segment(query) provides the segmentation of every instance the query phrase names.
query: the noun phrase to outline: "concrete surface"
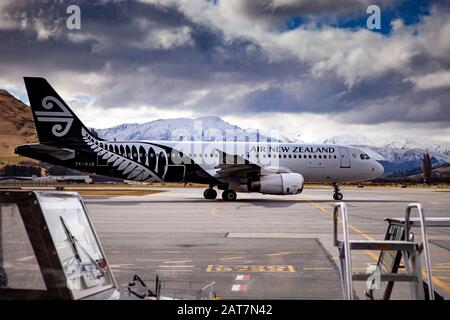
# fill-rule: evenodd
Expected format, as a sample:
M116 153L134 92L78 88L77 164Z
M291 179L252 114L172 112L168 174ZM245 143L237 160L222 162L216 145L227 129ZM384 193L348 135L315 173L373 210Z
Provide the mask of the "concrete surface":
M211 201L203 199L201 188L169 188L166 192L146 196L84 197L89 212L119 284L127 283L136 272L152 284L157 273L163 282L163 291L173 296L196 298L207 295L199 291L205 285L215 281L214 288L219 298L256 298L342 299L336 263L337 250L332 243L332 187L305 189L302 194L294 196L275 196L255 194L238 194L237 202L225 202L220 199ZM344 201L349 205L350 239L383 239L387 228L384 217L403 217L407 203L420 202L424 204L427 217L450 217L450 197L448 192L436 192L428 189L368 188L342 188ZM433 271L433 281L438 291L448 299L450 295L450 230L445 228L429 228L429 236ZM365 271L368 266L376 263L378 252L361 251L352 253L354 271ZM408 287L403 284L395 287L393 298L409 299ZM365 288L365 283L355 283L355 290L360 299Z

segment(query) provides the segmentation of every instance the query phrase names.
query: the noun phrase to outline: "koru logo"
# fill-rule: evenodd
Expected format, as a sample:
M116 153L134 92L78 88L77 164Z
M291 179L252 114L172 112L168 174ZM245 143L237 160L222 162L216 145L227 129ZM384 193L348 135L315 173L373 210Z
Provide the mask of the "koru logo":
M47 96L43 98L42 103L43 108L47 110L52 110L55 104L62 110L60 111L36 111L35 113L39 122L57 122L58 124L53 125L52 130L52 134L57 137L62 137L66 135L70 129L73 122L73 117L64 105L59 100L52 96ZM65 124L64 129L61 123Z

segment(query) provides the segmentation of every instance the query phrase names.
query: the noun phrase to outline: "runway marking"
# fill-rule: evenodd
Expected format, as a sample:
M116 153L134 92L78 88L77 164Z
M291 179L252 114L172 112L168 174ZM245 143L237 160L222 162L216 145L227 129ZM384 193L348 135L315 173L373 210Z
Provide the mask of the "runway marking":
M216 212L224 206L224 203L220 203L217 205L215 205L211 211L211 214L214 216L218 217L222 217L223 216Z
M36 257L34 256L27 256L20 258L16 259L16 261L20 261L21 262L25 261L32 260Z
M219 258L219 260L234 260L243 259L246 257L241 256L238 256L234 257L227 257Z
M134 264L113 264L111 265L110 266L110 267L119 268L121 267L134 266Z
M234 284L231 289L231 291L239 291L243 292L247 291L248 286L243 284Z
M195 268L195 265L160 265L159 268Z
M445 283L437 278L433 276L432 278L432 282L436 285L445 290L450 293L450 285ZM364 237L368 240L372 241L375 239L370 236L361 230L350 224L348 224L348 227L360 235ZM328 211L328 209L318 204L311 200L306 200L309 202L314 206L324 212L330 215L332 215L333 214ZM374 260L378 262L378 256L371 251L365 250L362 251L365 253ZM423 271L422 274L425 278L426 272Z
M167 264L176 264L183 263L192 262L192 260L177 260L173 261L165 261L162 263Z
M269 253L264 256L281 256L293 254L301 254L312 253L316 253L314 252L281 252L277 253Z
M215 253L220 254L246 254L249 252L241 252L225 251L218 251Z
M178 253L182 253L185 251L151 251L154 253L162 253L166 254L165 253L169 254Z
M294 266L290 265L208 265L205 271L208 272L245 272L266 273L264 272L271 273L292 273L296 272Z
M250 275L237 275L236 277L236 281L249 281L250 279Z

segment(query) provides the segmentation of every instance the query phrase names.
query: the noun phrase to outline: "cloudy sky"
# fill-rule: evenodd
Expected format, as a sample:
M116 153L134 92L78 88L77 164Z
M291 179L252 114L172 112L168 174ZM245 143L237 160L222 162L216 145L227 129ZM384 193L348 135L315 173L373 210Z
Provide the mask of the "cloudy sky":
M103 128L126 122L146 122L160 118L193 117L216 115L238 126L280 131L285 135L300 133L306 141L342 134L363 134L373 139L399 134L427 140L450 140L450 6L447 1L392 0L388 1L361 0L156 0L40 1L2 0L0 4L0 88L5 88L27 102L22 76L44 76L88 126ZM367 7L373 3L381 7L381 30L367 30ZM81 8L81 30L68 30L66 9L72 3Z

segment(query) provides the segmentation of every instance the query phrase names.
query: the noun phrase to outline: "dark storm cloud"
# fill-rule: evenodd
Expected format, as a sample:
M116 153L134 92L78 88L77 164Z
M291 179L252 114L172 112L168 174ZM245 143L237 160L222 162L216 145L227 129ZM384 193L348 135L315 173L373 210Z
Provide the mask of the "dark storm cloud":
M181 5L166 5L129 1L71 1L70 4L78 4L82 11L82 31L69 31L65 26L67 1L12 1L2 8L1 14L17 23L17 27L0 29L1 56L0 65L0 80L19 84L23 75L40 75L64 80L59 86L77 87L77 81L90 73L108 80L93 83L83 89L91 95L95 106L102 108L134 108L138 106L152 106L163 109L175 109L188 108L197 112L221 115L241 115L262 112L308 112L322 114L332 114L355 123L377 123L393 121L422 122L438 121L448 125L450 121L449 94L448 87L420 91L404 72L416 76L450 69L449 59L424 50L415 52L403 69L393 67L385 71L359 77L350 85L338 70L328 69L316 75L312 69L316 62L314 56L298 57L290 53L278 56L256 35L248 36L235 31L231 34L224 31L225 27L189 15ZM365 5L366 0L324 1L264 1L237 1L235 15L245 15L251 19L282 20L297 13L316 14L347 12ZM80 78L70 78L72 73L80 74Z

